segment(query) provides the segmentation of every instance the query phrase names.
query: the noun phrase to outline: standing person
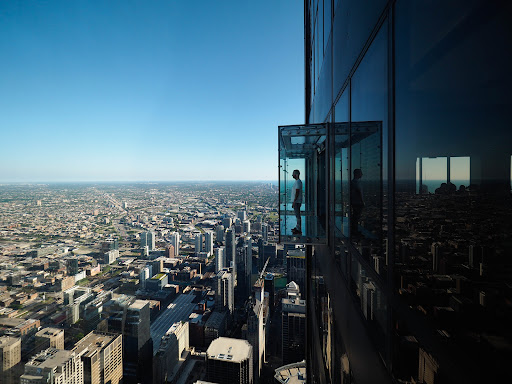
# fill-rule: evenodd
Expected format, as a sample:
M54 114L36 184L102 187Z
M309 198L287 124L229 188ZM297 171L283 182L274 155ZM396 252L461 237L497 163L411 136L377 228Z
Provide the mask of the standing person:
M295 180L295 182L292 188L292 207L294 211L296 217L297 223L296 227L292 229L292 234L302 234L301 225L301 216L300 209L302 202L302 182L300 179L300 171L296 169L293 171L292 176Z
M360 235L358 228L358 223L360 219L364 206L365 206L361 184L361 179L363 174L361 169L353 169L353 179L351 182L350 193L351 191L351 206L352 210L351 225L351 236L356 236Z

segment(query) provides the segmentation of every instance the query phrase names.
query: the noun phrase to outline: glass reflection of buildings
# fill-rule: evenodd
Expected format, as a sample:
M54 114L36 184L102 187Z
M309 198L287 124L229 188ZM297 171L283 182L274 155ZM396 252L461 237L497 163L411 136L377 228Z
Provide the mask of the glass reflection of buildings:
M309 382L358 383L397 382L441 383L511 382L512 338L512 199L511 195L512 131L510 124L512 77L512 6L506 1L411 1L305 0L305 112L306 124L279 127L281 241L307 244L307 376ZM297 221L291 205L292 171L299 168L303 182L302 235L291 233ZM357 188L362 191L364 207L355 208ZM354 169L362 169L363 177L354 183Z

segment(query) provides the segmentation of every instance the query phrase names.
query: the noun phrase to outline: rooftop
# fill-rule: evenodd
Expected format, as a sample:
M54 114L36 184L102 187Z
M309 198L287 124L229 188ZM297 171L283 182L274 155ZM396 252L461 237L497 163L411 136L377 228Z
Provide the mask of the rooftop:
M43 369L45 368L52 369L56 367L64 365L67 361L75 355L73 352L66 350L58 350L53 348L49 348L32 357L30 361L26 365L36 367Z
M209 359L223 360L236 362L240 362L250 358L252 354L252 347L249 342L245 340L229 338L225 337L220 337L212 341L207 351L207 355Z
M73 351L86 357L94 355L95 352L103 349L113 342L116 338L121 337L121 335L105 333L101 332L93 331L77 342L73 350Z
M56 336L60 333L63 333L64 331L65 330L54 328L45 328L43 329L42 329L35 334L36 337L45 337Z
M3 348L8 347L15 344L15 343L20 342L21 339L16 337L5 336L1 336L0 339L0 348Z

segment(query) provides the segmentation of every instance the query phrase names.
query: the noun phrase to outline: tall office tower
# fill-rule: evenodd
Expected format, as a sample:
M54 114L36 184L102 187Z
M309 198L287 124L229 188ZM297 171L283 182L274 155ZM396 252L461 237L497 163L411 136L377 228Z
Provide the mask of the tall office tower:
M247 236L244 240L244 246L246 250L246 266L245 270L248 287L250 288L251 283L252 267L252 261L253 257L252 248L252 240L251 236Z
M227 266L233 268L233 273L235 279L236 277L236 244L235 231L232 229L227 229L225 234L226 250L226 256Z
M255 382L259 381L264 360L265 350L265 342L264 315L266 311L265 306L263 285L261 285L258 291L256 291L251 303L252 309L249 311L247 321L247 339L253 348L253 369Z
M512 38L509 2L468 2L385 0L372 2L304 1L305 124L280 127L278 135L280 164L280 242L306 243L306 296L308 315L307 350L308 382L314 383L346 380L361 383L419 382L452 383L512 382L509 350L502 349L500 342L510 343L511 314L506 303L511 301L512 271L509 258L512 209L511 178L510 121L512 78ZM292 174L298 168L304 189L302 207L302 233L291 232L298 220L290 206ZM475 268L467 268L471 244L485 247L485 261L471 261ZM430 258L432 243L441 243L442 255L435 260ZM478 304L480 291L485 292L484 306ZM501 287L491 295L484 287ZM403 358L415 350L415 359ZM456 289L457 281L463 282L464 289ZM481 275L475 270L482 262Z
M0 384L12 384L19 383L20 370L21 366L21 338L6 336L0 336Z
M232 272L230 272L230 269L222 269L217 275L216 307L218 311L229 311L230 314L233 314L234 306L234 280Z
M83 338L78 341L72 351L76 353L81 359L83 363L84 377L84 384L108 383L117 384L123 379L123 362L122 335L95 331L92 331Z
M35 352L39 352L42 350L49 348L64 349L64 330L55 328L43 328L36 333L34 342L35 348Z
M247 220L247 212L246 210L242 210L237 212L237 218L242 222L246 220Z
M74 275L78 274L79 270L78 263L78 259L76 258L71 258L73 259L68 259L66 263L67 270L67 274L70 276L74 276Z
M222 225L217 225L216 230L215 228L216 234L216 242L219 243L223 243L224 241L224 235L225 227Z
M53 348L49 348L35 355L25 364L24 373L21 377L21 383L26 384L77 384L84 383L84 367L79 355L74 352L65 350L58 350Z
M149 268L147 266L143 268L142 268L139 274L139 284L142 289L145 289L146 287L146 281L151 277L150 274Z
M205 241L204 251L210 256L213 255L213 232L211 231L206 231L204 235Z
M268 273L265 275L264 282L264 291L268 293L269 297L269 306L270 314L272 315L274 311L275 303L275 285L274 276L272 273Z
M171 244L174 248L174 256L178 256L179 254L179 250L180 236L178 232L172 232L170 236L170 240Z
M223 247L216 248L215 251L215 272L217 273L226 267L226 262L225 247L221 246Z
M230 228L231 228L232 222L232 218L230 217L224 217L222 220L222 224L226 230Z
M245 340L235 339L223 337L213 340L208 349L206 355L206 372L208 381L220 384L251 384L254 382L253 373L253 353L252 346Z
M292 282L287 287L287 297L282 300L282 354L283 364L288 364L298 362L303 360L305 356L306 324L306 304L305 300L300 299L300 293L297 285Z
M293 281L298 284L301 290L305 292L306 286L306 265L305 248L298 248L298 249L287 250L286 262L287 278L288 282Z
M140 235L140 244L142 249L146 246L148 247L150 251L154 250L155 248L155 233L151 231L147 231L149 232L142 232Z
M243 220L243 232L249 234L250 234L251 228L251 224L249 220L245 220L244 222Z
M196 234L194 241L196 255L203 251L203 236L200 232L199 234Z
M262 227L261 231L263 240L264 242L268 242L268 224L266 223L262 223Z
M110 301L104 308L104 315L108 321L108 331L123 334L123 382L128 383L150 383L151 381L153 348L150 333L150 305L149 301L141 300L133 300L133 298L128 296L122 296Z
M153 384L161 384L175 382L181 370L188 353L189 343L189 322L179 322L173 324L162 338L160 345L153 359Z

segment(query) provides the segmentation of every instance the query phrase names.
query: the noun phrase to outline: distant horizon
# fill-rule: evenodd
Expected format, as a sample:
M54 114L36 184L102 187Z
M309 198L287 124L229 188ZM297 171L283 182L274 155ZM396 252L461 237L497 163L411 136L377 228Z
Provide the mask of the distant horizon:
M122 184L147 184L170 183L273 183L277 184L279 180L267 180L263 179L259 180L228 180L203 180L197 179L195 180L192 179L188 180L116 180L110 180L112 181L105 180L101 181L97 180L77 180L55 181L47 181L49 180L41 181L0 181L0 185L11 184L71 184L75 183L79 184L86 183L105 184L109 183Z

